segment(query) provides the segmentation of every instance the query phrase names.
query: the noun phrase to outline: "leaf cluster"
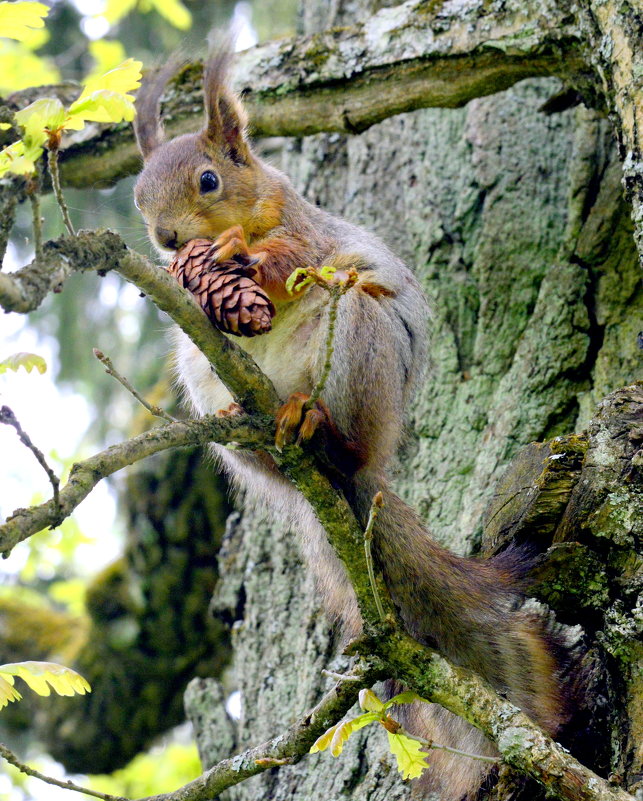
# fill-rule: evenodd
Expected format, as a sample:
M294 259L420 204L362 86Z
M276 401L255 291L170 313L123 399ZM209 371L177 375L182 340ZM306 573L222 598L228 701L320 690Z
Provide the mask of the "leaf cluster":
M87 121L116 123L124 120L131 121L135 114L133 96L128 93L140 86L142 63L128 58L120 65L98 77L89 77L78 97L67 109L58 98L41 98L15 114L15 120L23 132L23 137L0 151L0 176L9 173L20 175L32 175L45 147L51 150L58 150L63 131L83 129Z
M25 661L17 663L9 663L0 665L0 710L11 702L21 700L22 695L15 687L15 677L21 678L33 691L42 696L49 696L52 689L61 696L83 695L91 690L89 683L78 673L65 666L50 662Z
M346 742L353 733L370 724L376 722L383 726L387 732L390 751L396 759L398 769L404 779L418 778L428 766L426 748L429 746L407 735L398 722L389 716L388 712L393 706L420 701L426 701L414 692L408 691L399 694L383 703L371 689L362 689L359 694L359 703L365 713L354 718L334 725L318 738L311 748L310 753L320 752L328 749L335 758L341 754Z

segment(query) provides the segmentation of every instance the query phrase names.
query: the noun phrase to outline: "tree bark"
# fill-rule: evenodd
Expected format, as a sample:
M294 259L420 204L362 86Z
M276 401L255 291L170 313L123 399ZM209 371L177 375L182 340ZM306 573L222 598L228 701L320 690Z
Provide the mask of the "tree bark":
M464 109L418 111L388 119L358 136L320 135L287 144L284 167L307 198L378 233L413 266L433 305L431 369L414 407L396 479L398 492L425 517L437 538L461 554L481 548L484 512L511 459L532 440L545 440L583 430L601 397L636 378L641 365L637 339L643 303L629 211L620 194L621 171L608 122L583 107L548 116L538 110L561 86L556 80L528 80L502 93L470 102ZM243 712L236 740L237 750L270 738L313 703L328 685L321 668L343 669L347 659L336 654L337 640L320 610L312 584L295 551L293 534L261 521L259 512L250 510L231 528L221 557L227 568L214 605L237 612L233 638L236 685L241 692ZM264 774L223 793L226 799L289 798L410 799L412 790L399 779L380 735L359 732L339 759L312 757L297 765ZM618 667L599 643L600 659L610 664L612 681L628 691L609 698L620 710L607 724L615 751L594 757L603 772L616 771L632 785L636 780L634 739L622 728L624 719L637 732L634 697L640 700L633 655ZM301 17L306 33L367 18L377 7L360 0L348 4L306 3ZM203 761L210 765L227 754L214 733L221 709L212 709L210 725L196 693L189 695L188 711L199 709ZM560 609L566 623L589 619L563 592L542 589L543 596ZM566 504L567 493L541 527L541 547L547 547ZM629 595L620 624L629 649L636 633ZM494 797L506 798L517 789L503 772ZM554 552L543 568L543 588L555 562ZM594 608L608 597L594 593ZM575 485L568 479L565 494ZM601 629L594 620L592 635Z

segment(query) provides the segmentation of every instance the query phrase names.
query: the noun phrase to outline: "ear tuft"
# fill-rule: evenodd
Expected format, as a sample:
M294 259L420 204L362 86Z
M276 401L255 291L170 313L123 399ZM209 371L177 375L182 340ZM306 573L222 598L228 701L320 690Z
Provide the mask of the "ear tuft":
M179 68L181 60L174 54L164 66L150 75L146 75L138 92L135 103L136 111L134 122L134 129L138 145L144 159L147 160L151 154L164 140L164 133L160 118L160 100L167 83Z
M250 159L250 149L246 134L247 116L242 105L228 86L228 79L233 56L232 42L229 37L224 39L218 35L213 43L209 57L204 66L204 101L206 116L205 134L210 143L223 149L225 155L237 164L247 164Z

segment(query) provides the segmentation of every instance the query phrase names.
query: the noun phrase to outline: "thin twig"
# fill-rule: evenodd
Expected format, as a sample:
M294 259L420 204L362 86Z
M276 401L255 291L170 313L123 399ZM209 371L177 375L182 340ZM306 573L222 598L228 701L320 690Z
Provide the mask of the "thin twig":
M71 221L66 203L63 194L61 186L58 165L58 148L49 148L48 153L48 166L51 178L52 187L62 215L64 223L70 235L75 236L75 232Z
M176 422L177 419L158 406L152 405L145 400L131 384L128 379L118 372L114 366L110 358L98 349L94 348L93 352L96 358L103 363L106 369L106 373L112 376L117 380L153 415L171 422Z
M69 780L63 781L45 775L21 762L15 754L8 748L4 745L0 743L0 756L15 767L21 772L27 775L43 781L49 784L95 797L107 801L127 801L129 800L121 796L112 795L79 786Z
M370 583L380 620L384 620L385 613L377 587L374 570L371 548L374 524L380 509L384 504L382 492L377 492L373 499L370 510L366 528L364 532L364 547L368 573Z
M343 674L333 671L325 669L322 669L322 674L339 681L359 681L362 679L358 676L354 676Z
M319 398L324 388L330 372L332 363L332 358L334 350L334 337L338 305L340 299L343 293L340 286L329 288L331 296L329 303L328 320L328 326L325 347L325 360L321 375L313 389L307 405L312 407Z
M16 509L0 527L0 554L9 553L16 544L47 527L58 525L61 517L65 519L86 498L100 480L129 465L168 448L201 445L214 441L224 444L233 442L248 446L252 450L265 449L268 443L274 441L274 424L271 416L255 417L252 421L246 416L219 418L209 415L197 420L179 421L159 425L144 433L112 446L72 466L68 482L60 491L60 511L55 506L52 499L26 509Z
M34 455L46 473L52 486L53 492L53 500L56 516L61 514L60 496L59 492L60 480L49 466L43 454L33 443L27 433L23 430L13 412L7 405L0 407L0 423L6 424L12 426L16 431L21 441Z
M42 218L41 213L39 187L38 179L34 177L28 181L26 191L30 201L32 209L33 225L34 243L35 257L38 259L42 258L43 250Z

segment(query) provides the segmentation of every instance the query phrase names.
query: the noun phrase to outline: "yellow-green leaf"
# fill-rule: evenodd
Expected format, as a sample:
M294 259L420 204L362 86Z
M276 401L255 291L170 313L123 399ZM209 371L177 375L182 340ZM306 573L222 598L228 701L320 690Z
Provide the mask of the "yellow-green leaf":
M191 27L192 21L192 16L188 9L178 0L151 0L151 4L156 11L175 27L181 30L187 30Z
M13 686L13 678L11 677L5 678L0 675L0 709L8 705L9 702L21 700L22 696Z
M0 373L4 373L7 370L17 371L22 366L27 372L31 372L35 367L41 375L45 372L47 368L45 359L39 355L27 352L17 352L8 357L0 362Z
M49 9L45 4L37 2L0 2L0 37L22 40L28 37L31 29L44 27L44 17L48 15Z
M330 728L322 735L317 740L310 749L310 753L314 753L318 751L323 751L330 747L331 754L336 757L340 755L343 749L344 744L352 733L357 731L370 723L380 719L380 714L373 712L361 715L351 720L339 723Z
M98 90L92 94L74 102L69 110L69 114L65 123L65 129L81 129L84 125L84 121L108 122L132 121L135 115L134 103L130 96L107 90Z
M20 677L33 691L42 696L49 696L52 688L57 694L64 696L71 696L75 694L84 694L91 690L89 683L78 673L65 666L48 662L27 661L18 663L12 663L0 665L0 677L13 684L13 676Z
M125 49L121 42L117 40L105 40L101 39L89 43L88 48L90 54L94 60L95 65L91 73L85 80L86 83L93 81L122 63L126 58Z
M311 747L309 752L312 753L321 752L325 750L329 747L339 723L328 729L324 734L319 737Z
M104 91L118 93L125 95L140 86L142 62L129 58L107 72L95 78L91 78L87 80L80 96L71 108L85 98L99 91Z
M14 92L27 87L58 83L60 79L59 72L50 60L36 55L24 43L7 40L0 40L0 92L7 93Z
M285 285L287 292L291 295L302 290L306 286L312 283L313 279L309 274L308 268L298 268L290 274L286 280Z
M331 753L334 757L338 757L342 752L345 743L349 738L353 731L352 725L353 721L348 721L339 724L336 728L331 741L330 746Z
M426 761L427 753L421 750L423 748L422 744L402 734L395 734L387 732L390 750L396 759L398 769L404 779L418 778L428 766Z
M12 173L18 175L32 175L36 168L36 162L42 150L34 158L32 153L27 151L24 140L19 140L0 151L0 177L7 173Z
M137 6L137 0L108 0L107 5L101 15L107 19L112 24L118 21L131 12Z
M371 689L362 689L359 693L359 703L362 709L368 712L380 712L384 710L385 706L383 703Z
M64 124L66 113L61 101L56 98L42 98L34 102L14 115L16 120L24 131L24 139L28 142L39 145L44 143L47 139L47 131L54 131L60 129Z

